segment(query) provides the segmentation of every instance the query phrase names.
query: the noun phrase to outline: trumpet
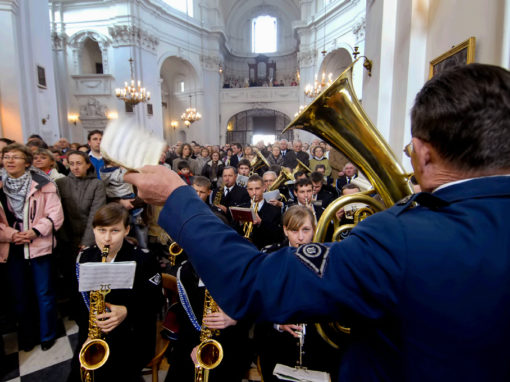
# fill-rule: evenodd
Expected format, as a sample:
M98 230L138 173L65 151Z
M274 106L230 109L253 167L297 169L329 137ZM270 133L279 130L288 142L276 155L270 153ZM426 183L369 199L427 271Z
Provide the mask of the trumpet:
M102 330L96 325L97 315L105 313L105 297L110 291L109 285L102 285L100 290L90 291L90 297L89 320L89 327L88 336L91 340L80 350L79 357L81 368L81 379L85 382L91 382L94 380L93 375L93 371L103 366L109 358L110 351L108 343L103 338ZM105 263L109 252L109 245L105 245L102 251L102 262Z

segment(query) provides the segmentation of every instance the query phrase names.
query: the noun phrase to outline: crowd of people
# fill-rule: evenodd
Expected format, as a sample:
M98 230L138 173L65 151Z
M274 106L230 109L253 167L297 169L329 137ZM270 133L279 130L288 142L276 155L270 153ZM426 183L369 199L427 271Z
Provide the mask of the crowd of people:
M96 380L119 377L117 366L134 355L125 351L128 341L137 343L140 350L121 374L125 380L135 379L151 357L154 337L147 334L155 330L156 315L165 309L155 290L162 287L157 274L164 273L174 278L180 290L169 291L169 301L179 302L168 312L177 316L180 328L179 341L172 341L168 355L171 366L167 380L191 381L194 374L194 362L190 355L199 343L199 331L192 323L203 321L209 327L221 330L219 340L225 348L225 358L219 367L211 373L211 381L241 381L252 364L259 364L266 380L277 380L270 375L277 362L295 365L298 359L298 340L304 324L284 323L258 324L250 336L254 322L250 320L234 320L222 311L202 317L205 288L185 254L173 259L167 253L172 240L156 223L161 208L142 202L132 185L124 181L125 170L102 157L100 147L103 132L96 130L89 132L86 144L69 143L64 137L49 147L40 136L32 135L24 145L5 138L0 139L2 170L0 224L2 254L0 267L3 283L9 293L4 296L5 313L17 326L19 349L29 351L39 343L43 352L52 348L56 338L57 310L79 323L80 341L76 349L69 381L80 380L79 350L89 335L87 298L78 293L77 263L101 261L100 253L106 245L110 248L108 261L134 260L138 263L134 291L127 293L114 291L105 298L110 310L100 323L114 354L96 376ZM348 186L359 191L362 187L353 183L359 173L355 167L323 141L315 140L309 144L283 139L267 146L260 142L253 146L234 143L221 146L178 142L161 154L160 165L173 169L221 221L265 253L269 253L283 246L297 247L311 242L317 222L325 208ZM304 365L319 367L335 376L335 370L327 363L324 354L336 355L336 350L319 341L314 326L308 326ZM253 211L251 223L238 218L230 209L247 208ZM287 357L267 349L286 348ZM323 356L318 359L313 348L321 349ZM329 156L342 159L329 161ZM264 354L258 363L257 356Z

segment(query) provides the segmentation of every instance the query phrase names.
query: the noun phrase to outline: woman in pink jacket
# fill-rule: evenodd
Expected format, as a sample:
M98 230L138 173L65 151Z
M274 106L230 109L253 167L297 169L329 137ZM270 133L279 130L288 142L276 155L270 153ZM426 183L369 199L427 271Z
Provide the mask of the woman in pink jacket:
M55 244L54 233L63 224L63 215L62 206L54 183L42 173L30 167L33 159L32 154L25 146L15 143L2 148L4 168L1 173L0 194L0 262L7 263L7 268L11 290L14 299L18 322L19 348L28 352L40 339L42 350L47 350L55 343L57 317L55 295L51 279L51 255ZM37 315L34 302L34 293L39 313L39 331L36 327Z

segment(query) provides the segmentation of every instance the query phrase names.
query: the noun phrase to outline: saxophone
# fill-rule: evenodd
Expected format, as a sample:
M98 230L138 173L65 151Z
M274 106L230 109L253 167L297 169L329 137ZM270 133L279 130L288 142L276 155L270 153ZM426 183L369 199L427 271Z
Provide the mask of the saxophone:
M203 320L200 333L200 343L197 350L197 358L198 364L195 368L195 382L208 382L209 370L217 367L221 362L223 358L223 349L220 343L211 337L219 335L219 330L212 330L205 326ZM219 311L218 306L206 288L205 292L203 317L209 314Z
M105 297L110 291L109 285L102 285L100 290L90 291L89 325L88 338L91 340L80 350L79 357L81 368L81 378L83 382L91 382L94 380L93 371L103 366L108 359L110 352L108 344L103 338L101 329L97 325L96 320L96 316L105 312ZM109 246L105 246L102 251L102 262L105 263L109 252Z
M213 205L217 206L221 204L221 200L224 192L224 186L221 186L217 191L215 195L214 202L213 200Z

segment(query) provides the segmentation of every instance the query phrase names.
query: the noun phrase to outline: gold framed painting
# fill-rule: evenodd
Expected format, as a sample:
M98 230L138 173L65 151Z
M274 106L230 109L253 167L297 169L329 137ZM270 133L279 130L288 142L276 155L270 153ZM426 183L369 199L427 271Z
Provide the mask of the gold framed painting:
M436 74L443 71L448 68L455 66L468 64L474 62L475 54L475 47L476 41L475 37L470 37L469 39L454 47L440 56L431 61L430 60L429 73L429 79L433 77Z

